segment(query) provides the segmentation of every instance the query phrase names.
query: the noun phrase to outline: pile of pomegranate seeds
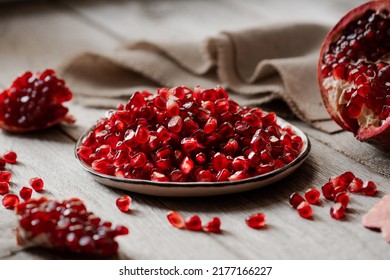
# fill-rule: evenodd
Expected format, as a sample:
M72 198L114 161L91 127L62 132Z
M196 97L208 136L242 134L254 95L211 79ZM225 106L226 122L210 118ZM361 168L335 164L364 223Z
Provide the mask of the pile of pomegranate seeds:
M17 230L17 238L19 245L27 246L36 246L54 248L62 250L67 250L78 253L91 254L95 254L105 256L109 256L117 253L118 245L114 238L120 235L127 235L129 231L125 226L119 226L112 228L111 222L105 222L92 213L87 211L86 207L80 199L74 198L62 201L51 200L45 197L37 199L31 199L23 203L18 204L15 210L18 217L19 223Z
M239 180L266 173L284 166L298 157L303 144L301 138L293 133L292 129L288 127L282 128L278 125L275 113L264 113L261 109L242 107L230 99L222 87L204 90L197 87L193 90L185 87L178 87L170 89L162 88L154 95L148 92L136 92L127 104L118 106L117 110L108 112L107 117L100 120L93 129L83 140L77 152L80 159L97 172L123 178L151 180L162 182L214 182Z
M199 216L197 215L192 216L185 220L184 219L181 214L175 211L170 211L167 215L168 220L172 226L181 229L185 229L193 231L200 231L202 230L206 232L219 233L221 232L221 222L219 218L215 217L211 220L204 226L202 226L202 222Z
M66 86L64 81L56 77L54 70L45 70L44 72L35 74L27 72L15 80L9 88L0 93L0 128L10 131L20 132L46 128L62 121L73 123L75 119L68 114L68 109L61 104L72 99L72 94Z

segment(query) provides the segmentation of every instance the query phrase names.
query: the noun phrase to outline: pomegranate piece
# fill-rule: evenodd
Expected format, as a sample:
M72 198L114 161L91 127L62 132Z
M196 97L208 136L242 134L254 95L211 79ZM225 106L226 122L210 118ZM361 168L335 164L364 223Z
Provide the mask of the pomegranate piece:
M7 194L3 197L2 201L2 205L6 208L9 209L13 209L15 207L19 204L19 197L17 195L13 194Z
M352 181L355 177L355 175L351 172L348 171L338 176L331 178L329 181L333 183L334 187L347 187Z
M363 185L363 181L359 178L354 178L350 184L349 183L348 189L350 192L355 193L359 192L362 189Z
M44 197L37 199L31 199L17 205L15 210L19 223L16 233L18 244L25 247L34 246L52 248L91 255L94 254L104 256L109 256L118 252L118 243L114 240L116 236L128 234L128 229L123 226L119 226L113 229L110 222L104 222L92 213L87 211L86 207L81 199L73 198L62 201L51 200L51 199Z
M168 211L167 218L168 220L172 226L177 228L182 229L185 227L185 223L184 219L179 213L174 211L170 211L169 213Z
M128 212L130 207L131 201L131 197L127 195L123 195L125 196L119 197L116 201L116 205L119 210L123 212Z
M264 213L257 213L252 215L245 220L247 225L252 228L254 229L258 229L263 228L265 227L266 217Z
M372 181L368 181L365 186L361 189L361 192L365 195L370 196L374 196L377 192L377 185Z
M309 203L305 201L304 201L300 203L297 208L298 213L302 218L309 219L312 217L312 209Z
M202 230L202 224L201 220L198 215L195 215L189 218L185 221L185 228L192 231L198 231Z
M290 195L289 200L289 202L292 207L296 209L301 202L305 201L303 197L299 194L295 192L294 192Z
M333 205L330 210L330 214L333 219L339 220L343 218L344 218L345 214L345 208L342 203L338 202Z
M345 15L329 33L325 39L321 49L318 66L318 80L321 94L328 112L341 127L354 133L358 140L369 142L385 150L390 150L390 102L389 87L390 67L388 57L390 50L388 42L388 30L390 23L390 1L371 1L354 9Z
M30 186L36 191L38 192L43 190L44 185L44 181L40 178L36 177L32 178L29 181Z
M328 182L324 184L321 189L324 197L329 200L334 200L334 190L335 190L334 186L332 182Z
M148 180L163 182L221 182L241 180L267 173L284 166L297 158L301 151L303 144L302 139L296 135L291 128L279 126L275 113L265 113L260 109L241 106L231 100L223 88L208 89L204 90L198 87L192 90L185 87L177 87L172 89L158 89L156 95L145 91L135 93L126 104L120 104L116 110L109 111L105 118L99 120L93 129L83 140L77 151L78 158L98 173L125 178Z
M211 221L208 222L206 226L203 227L203 230L206 232L220 233L221 231L220 226L221 228L221 222L219 218L218 217L214 217Z
M320 192L316 189L315 188L311 188L305 192L305 197L306 201L310 203L311 204L317 204L320 196Z
M346 209L348 205L350 200L349 197L348 193L346 192L342 192L338 193L335 197L335 200L333 200L337 203L341 203Z
M33 74L30 71L25 73L14 81L9 88L0 93L0 128L8 131L17 132L22 132L46 128L63 121L70 123L75 121L73 117L68 114L68 109L61 104L72 99L72 94L66 86L64 81L58 78L53 70L45 70L45 72Z
M26 201L26 200L30 199L32 195L32 191L34 191L30 188L26 187L22 187L22 188L19 193L20 197L24 200Z
M8 182L6 183L10 182L10 181L12 177L12 173L8 171L0 171L0 182Z
M9 191L9 184L8 182L4 182L0 181L0 195L3 195L8 193Z
M4 160L8 163L11 164L15 164L17 161L17 155L14 151L10 151L6 153L3 156Z

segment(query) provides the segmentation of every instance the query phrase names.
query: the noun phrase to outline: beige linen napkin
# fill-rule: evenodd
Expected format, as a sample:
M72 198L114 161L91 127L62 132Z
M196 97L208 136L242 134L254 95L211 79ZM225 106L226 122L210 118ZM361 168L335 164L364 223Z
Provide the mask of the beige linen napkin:
M223 32L201 42L177 41L156 42L142 41L131 43L120 49L107 53L82 53L63 66L60 71L75 94L75 101L88 106L103 107L113 107L129 98L134 91L146 89L153 90L158 86L171 87L182 85L191 87L199 85L203 88L209 88L221 85L228 89L233 99L244 105L258 105L274 99L283 99L297 117L324 131L331 133L340 129L330 118L322 103L317 83L317 63L320 46L330 27L314 24L295 24L266 26L233 32Z

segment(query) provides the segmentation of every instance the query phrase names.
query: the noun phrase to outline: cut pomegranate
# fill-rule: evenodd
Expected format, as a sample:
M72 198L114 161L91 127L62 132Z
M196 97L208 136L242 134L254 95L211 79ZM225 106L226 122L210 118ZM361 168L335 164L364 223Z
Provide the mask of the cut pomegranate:
M36 178L31 178L29 181L30 186L36 191L38 192L43 190L44 184L43 180L41 178L35 177Z
M321 94L327 109L331 116L341 127L354 133L357 139L370 142L386 150L390 150L390 96L389 92L390 86L389 81L390 73L389 56L390 48L388 31L390 24L390 1L372 1L354 9L344 16L326 37L322 47L318 65L318 77Z
M369 196L374 196L377 192L377 185L372 181L368 181L367 183L361 190L362 193Z
M198 87L192 90L184 86L171 89L160 89L154 95L146 91L135 93L126 104L119 105L117 110L109 111L106 117L98 121L94 128L83 140L81 145L77 150L78 157L96 172L123 178L151 180L161 182L171 181L176 182L217 182L241 180L270 172L284 166L297 158L301 151L303 144L302 139L294 133L290 127L281 127L276 123L277 119L274 113L266 113L258 108L243 107L232 101L221 87L204 90Z
M189 218L185 221L185 228L189 230L196 231L198 231L202 230L202 224L201 220L198 215L195 215Z
M336 203L331 207L330 212L331 217L337 220L344 218L345 214L345 208L342 203Z
M305 197L306 201L310 203L311 204L317 204L320 196L320 192L316 189L315 188L311 188L305 192Z
M116 205L119 210L123 212L128 212L130 207L131 201L131 197L127 195L123 195L125 196L119 197L116 201Z
M171 224L173 226L177 228L182 229L185 227L185 223L184 219L179 213L174 211L170 211L167 215L167 218Z
M33 189L26 187L22 187L22 188L19 193L21 198L26 201L31 198Z
M15 164L17 161L17 154L15 152L11 151L8 152L3 155L4 160L8 163L11 164Z
M8 182L6 183L10 182L10 181L12 177L12 176L11 172L7 171L0 171L0 182Z
M108 256L115 254L118 250L118 244L114 239L116 236L128 234L128 229L123 226L119 226L113 229L110 222L104 222L92 213L87 211L86 207L80 199L74 198L66 200L62 202L42 197L38 199L31 199L18 205L15 210L19 223L16 233L18 244L26 247L35 246L53 248L60 250L66 250L78 253Z
M2 205L6 208L9 209L13 209L15 207L19 204L19 197L17 195L13 194L7 194L3 197L2 201Z
M289 201L290 205L294 208L296 209L300 203L304 201L304 198L299 194L295 192L293 192L290 196Z
M257 229L259 229L265 227L266 217L264 213L257 213L252 215L245 220L247 225L252 228Z
M218 217L214 217L211 221L208 222L206 226L203 227L203 230L207 232L220 233L221 231L220 226L221 228L221 222L219 218Z
M54 70L45 70L44 72L35 74L27 72L15 80L9 88L0 93L0 128L10 131L17 132L22 132L46 128L62 121L72 123L76 120L68 113L68 109L61 104L72 99L72 94L66 86L64 81L56 77Z
M4 182L0 181L0 195L3 195L8 193L9 191L9 184L8 182Z
M304 201L300 203L297 208L298 213L302 218L309 219L312 217L312 209L309 203L305 201Z

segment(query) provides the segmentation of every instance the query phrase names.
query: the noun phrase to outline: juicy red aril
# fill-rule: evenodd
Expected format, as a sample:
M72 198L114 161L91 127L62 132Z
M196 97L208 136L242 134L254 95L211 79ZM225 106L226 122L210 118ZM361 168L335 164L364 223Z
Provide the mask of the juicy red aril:
M355 175L351 172L346 172L338 176L334 177L330 179L330 183L331 181L335 187L345 186L346 187L350 184L355 177Z
M309 219L312 217L312 209L309 203L305 201L304 201L300 203L297 208L298 213L302 218Z
M289 201L290 205L294 208L297 208L300 203L304 201L304 198L299 194L295 192L293 192L290 196Z
M91 212L88 212L86 207L80 199L74 198L63 201L52 200L45 197L37 199L31 199L23 203L18 204L15 210L19 223L18 227L16 231L18 244L24 246L36 246L54 248L57 250L66 250L78 253L108 256L115 254L118 250L118 243L114 240L116 236L125 235L129 232L127 228L123 226L119 226L112 228L111 222L103 221Z
M17 195L13 194L7 194L3 197L2 202L2 204L5 208L10 209L14 208L15 207L19 204L19 197Z
M119 210L123 212L128 212L128 211L130 207L131 201L131 197L127 195L123 195L125 196L119 197L116 201L116 205Z
M361 192L365 195L370 196L374 196L377 192L377 185L372 181L368 181L363 187L361 190Z
M185 228L189 230L196 231L198 231L202 230L202 223L200 217L196 215L193 216L189 218L185 221Z
M0 181L0 195L3 195L8 193L9 191L9 184L8 182L4 182Z
M33 178L32 177L29 181L30 186L36 191L41 191L43 189L44 185L44 183L42 179L37 177Z
M252 228L257 229L263 228L265 226L266 218L265 214L263 213L257 213L252 215L245 220L247 225Z
M342 193L338 193L335 197L334 201L337 203L341 203L346 209L349 203L349 196L347 192L340 192Z
M15 164L17 161L17 154L15 152L11 151L8 152L3 155L4 160L8 163L13 164Z
M345 208L342 203L336 203L331 207L330 212L331 217L337 220L344 218L345 214Z
M85 137L77 150L78 157L96 172L118 177L144 180L181 182L186 181L217 182L241 180L269 172L282 167L294 160L300 154L303 144L302 139L294 134L293 130L287 127L280 127L276 122L276 115L272 113L264 114L261 109L244 107L228 99L226 92L221 88L206 90L197 87L193 90L183 87L177 87L173 89L159 89L155 95L145 91L135 93L127 103L119 105L116 110L109 111L105 118L99 120L92 131Z
M208 222L206 226L203 227L203 230L207 232L220 233L221 231L220 226L221 228L221 222L219 218L218 217L214 217L211 221Z
M362 189L363 185L363 181L359 178L354 178L351 182L348 187L348 190L353 193L357 193L358 192Z
M26 200L30 199L32 195L32 191L34 191L30 188L26 187L22 187L22 188L19 193L20 197L24 200L26 201Z
M10 182L10 179L11 181L12 176L11 172L7 171L0 171L0 182Z
M70 123L75 121L68 113L68 109L61 104L72 99L72 94L66 86L64 81L56 77L54 70L45 70L44 72L35 74L27 72L15 80L9 88L0 93L0 127L6 130L20 132L46 128L64 120Z
M305 192L305 197L306 201L310 203L311 204L317 204L320 196L320 192L316 189L315 188L311 188Z
M171 225L177 228L182 229L185 227L185 223L184 219L179 213L174 211L170 211L167 215L167 218Z
M321 189L322 189L322 192L325 198L329 200L333 200L334 198L334 186L332 182L328 182L324 184Z

